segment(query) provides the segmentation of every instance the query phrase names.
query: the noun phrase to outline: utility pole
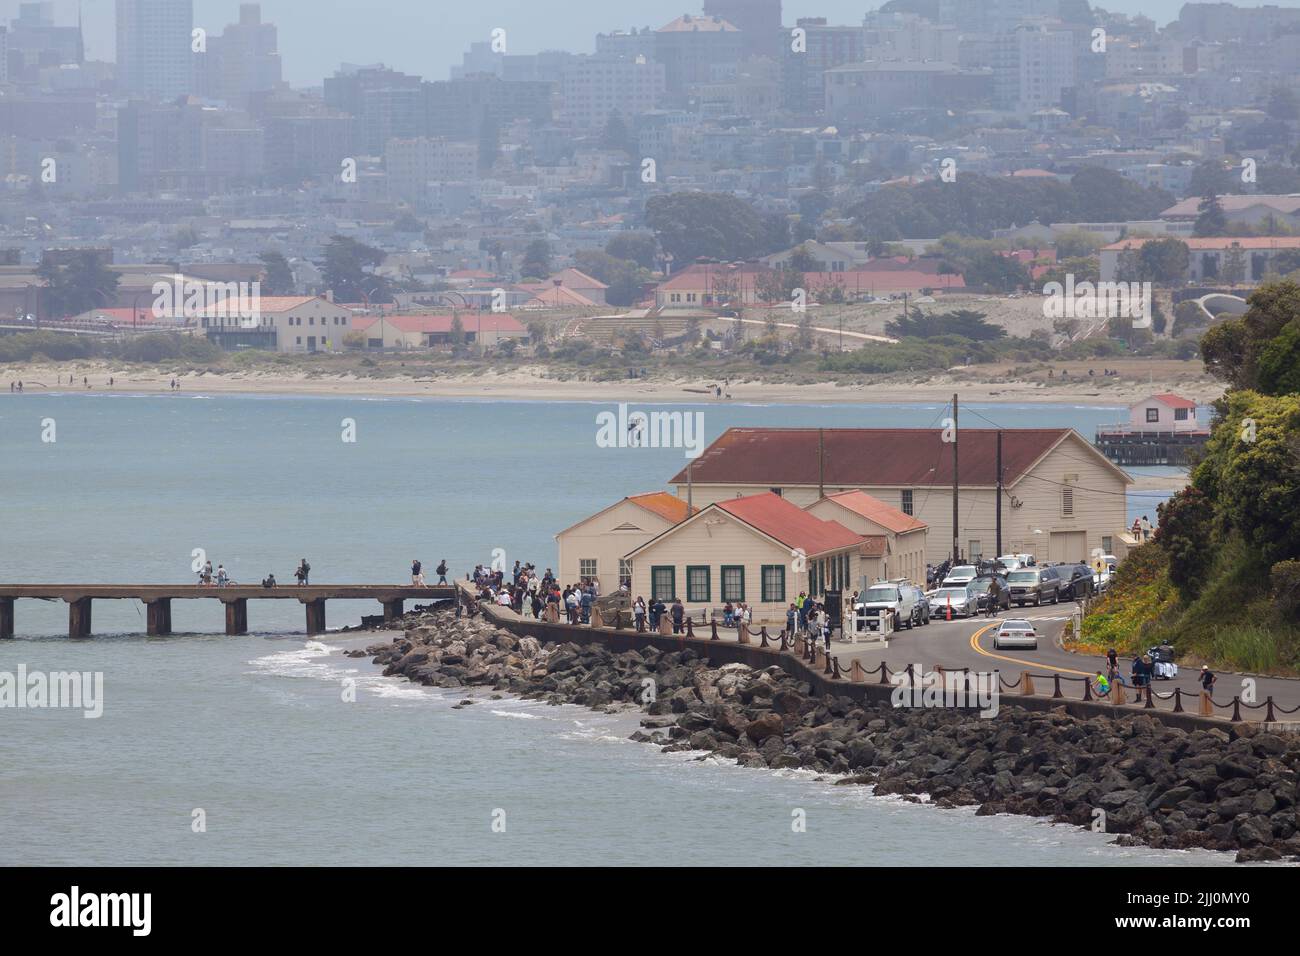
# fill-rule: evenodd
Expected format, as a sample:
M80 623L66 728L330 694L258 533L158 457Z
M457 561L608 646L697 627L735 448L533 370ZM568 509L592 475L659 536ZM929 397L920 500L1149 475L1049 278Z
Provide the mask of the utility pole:
M824 429L819 428L818 460L819 467L818 472L819 491L818 498L819 500L825 496L824 485L825 470L824 465L825 454L824 443Z
M952 517L952 557L954 565L960 563L959 528L959 492L958 407L958 395L954 393L952 401L953 454L952 459L952 500L953 504Z
M688 459L687 474L687 495L688 511L687 518L694 514L693 503L693 463L694 459Z
M995 559L1003 554L1002 537L1003 478L1003 433L1000 428L996 434L996 482L997 486L996 497L996 548Z

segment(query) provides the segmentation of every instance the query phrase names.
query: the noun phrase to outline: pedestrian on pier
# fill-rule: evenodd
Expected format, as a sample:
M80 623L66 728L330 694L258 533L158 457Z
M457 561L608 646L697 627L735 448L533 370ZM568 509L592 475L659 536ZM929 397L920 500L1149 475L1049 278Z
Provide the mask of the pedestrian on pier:
M218 587L225 587L229 585L230 581L229 576L223 565L219 564L216 573Z
M680 598L675 598L671 611L671 615L674 634L680 634L684 632L684 626L685 610Z
M298 567L295 571L295 575L299 586L305 586L309 584L309 580L310 566L306 559L302 558Z
M444 585L448 584L446 576L448 572L448 568L445 557L439 564L436 569L436 572L439 576L438 584Z
M643 597L638 596L633 605L633 613L636 631L642 633L645 629L645 624L647 611L646 604Z
M412 561L411 574L411 582L413 586L422 587L425 585L421 562L417 559Z

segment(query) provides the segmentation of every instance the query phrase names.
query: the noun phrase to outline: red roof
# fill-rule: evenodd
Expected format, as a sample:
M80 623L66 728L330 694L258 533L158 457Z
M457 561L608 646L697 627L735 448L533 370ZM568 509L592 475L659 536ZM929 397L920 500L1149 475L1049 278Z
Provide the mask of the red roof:
M1158 401L1167 406L1173 408L1195 409L1197 406L1195 402L1170 393L1159 393L1151 396L1147 401Z
M872 521L897 535L926 528L926 523L895 508L860 490L852 490L826 496L831 500L858 515Z
M1244 250L1300 249L1300 236L1210 237L1173 237L1165 236L1160 239L1177 238L1191 250L1221 251L1229 249L1234 245ZM1148 242L1157 241L1154 237L1121 240L1102 247L1103 251L1139 249Z
M715 506L770 537L793 549L799 549L809 556L861 545L862 537L837 522L819 519L771 491L756 495L716 502Z
M689 509L686 501L667 492L655 492L629 496L627 500L676 524L686 519L690 514L700 509Z
M829 429L824 429L824 485L849 488L950 486L953 480L951 443L945 442L940 429ZM818 486L818 428L730 428L708 447L692 465L692 482L777 487L789 485ZM1020 479L1039 459L1074 431L1067 428L1002 430L1004 483L1011 484ZM959 436L960 485L971 487L996 487L996 429L961 429ZM1109 463L1082 438L1079 443L1102 462ZM670 482L685 485L687 476L684 468Z

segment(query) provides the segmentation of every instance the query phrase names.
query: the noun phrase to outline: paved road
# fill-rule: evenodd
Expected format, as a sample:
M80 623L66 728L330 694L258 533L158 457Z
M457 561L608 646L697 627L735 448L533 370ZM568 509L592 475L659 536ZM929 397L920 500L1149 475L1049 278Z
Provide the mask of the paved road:
M947 669L999 670L1004 681L1016 680L1025 669L1035 675L1035 693L1051 695L1054 682L1037 677L1059 673L1063 679L1062 692L1066 697L1081 698L1083 694L1082 678L1089 678L1105 668L1105 658L1081 655L1065 650L1060 643L1065 623L1069 620L1074 604L1033 608L1014 609L1012 614L1003 613L1000 619L1026 619L1033 622L1039 634L1038 650L993 650L993 639L996 621L979 618L944 621L936 619L927 626L899 631L890 636L888 648L838 641L832 642L832 656L838 656L842 670L856 657L868 671L884 661L892 671L904 669L908 664L921 665L928 671L939 665ZM1245 699L1246 680L1254 681L1255 700L1261 704L1271 695L1278 707L1300 708L1300 681L1278 678L1248 678L1244 675L1219 673L1213 699L1226 703L1239 694ZM1158 695L1172 695L1175 687L1182 689L1183 709L1195 713L1198 707L1199 667L1186 666L1174 680L1157 680L1153 688ZM1243 717L1262 719L1266 711L1243 708ZM1300 712L1287 715L1277 710L1274 716L1279 720L1300 721ZM1173 700L1156 700L1157 707L1173 709ZM1126 677L1131 661L1121 659L1121 671ZM1215 709L1220 716L1231 716L1231 708ZM1129 689L1126 695L1131 704L1134 694Z

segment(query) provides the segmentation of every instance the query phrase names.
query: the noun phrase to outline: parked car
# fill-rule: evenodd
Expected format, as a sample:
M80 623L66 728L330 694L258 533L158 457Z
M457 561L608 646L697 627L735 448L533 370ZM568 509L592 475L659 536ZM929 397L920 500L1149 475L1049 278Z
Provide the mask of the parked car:
M944 586L931 593L929 600L931 617L945 620L950 607L953 617L970 617L978 611L978 591L968 583L956 586Z
M997 562L1008 572L1026 567L1032 567L1036 565L1036 560L1032 554L1021 553L1023 554L1010 554L1001 556L997 558Z
M1007 575L1011 600L1019 606L1032 602L1036 607L1049 601L1054 604L1060 600L1061 577L1056 567L1035 567L1016 570Z
M959 565L950 569L944 578L941 587L957 587L965 585L979 576L979 569L973 565Z
M1081 564L1076 565L1064 565L1056 567L1062 578L1060 590L1060 597L1064 600L1077 600L1090 596L1095 593L1094 574L1088 566Z
M1010 609L1010 589L1006 578L1001 575L991 575L982 575L971 582L970 586L976 590L978 601L977 608L981 611L988 610L992 582L996 579L1000 587L1000 591L997 606L999 610Z
M910 628L928 623L929 617L924 592L906 580L873 583L860 597L854 609L855 617L860 624L855 623L859 630L875 631L880 629L879 620L883 617L893 617L892 630L904 627Z
M1010 619L1003 622L996 633L994 639L994 649L1024 648L1036 650L1038 646L1036 630L1030 621L1022 619Z

